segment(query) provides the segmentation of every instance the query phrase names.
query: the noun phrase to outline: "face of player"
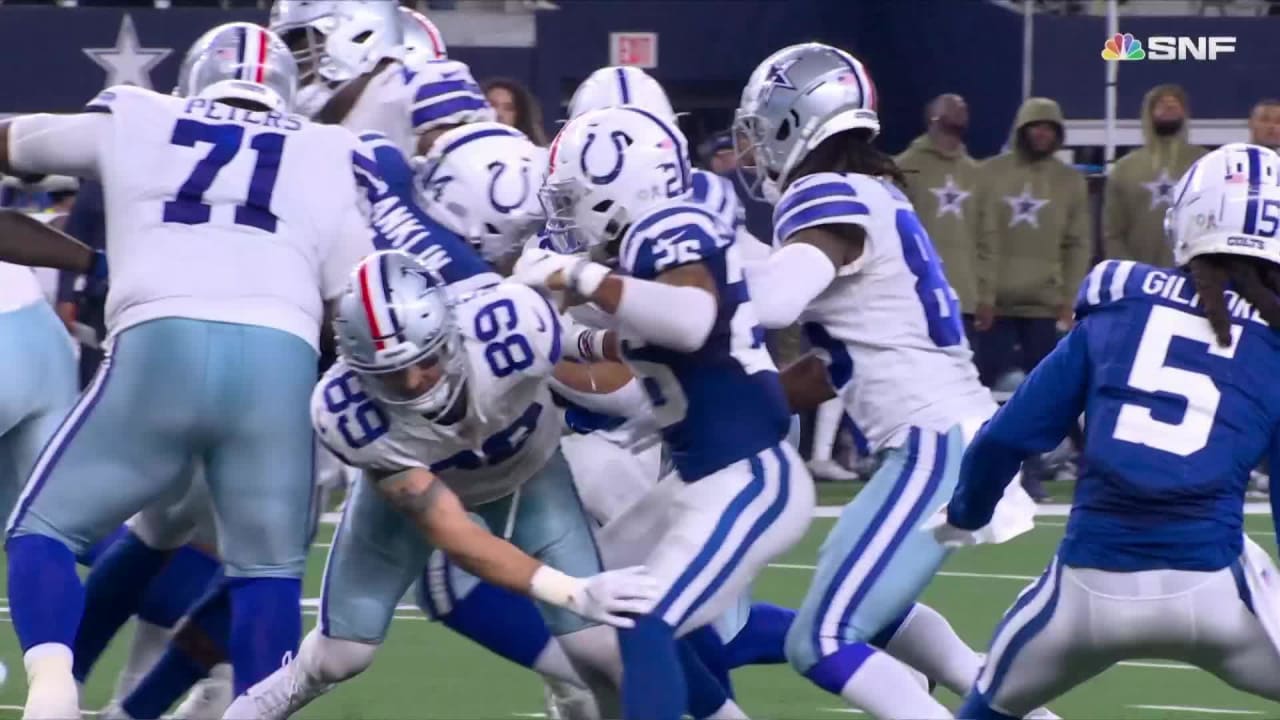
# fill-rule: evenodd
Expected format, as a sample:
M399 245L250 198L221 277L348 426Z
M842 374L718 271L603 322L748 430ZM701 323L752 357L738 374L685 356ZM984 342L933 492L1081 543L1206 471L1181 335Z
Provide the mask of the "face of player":
M378 375L378 381L384 394L391 399L402 402L412 401L425 395L439 384L444 374L444 365L438 358L433 356L396 371Z
M515 99L512 93L503 87L493 87L486 93L486 98L495 111L498 122L514 127L517 122L517 111Z
M1249 119L1249 125L1251 138L1250 142L1272 148L1280 147L1280 105L1263 105L1254 110Z

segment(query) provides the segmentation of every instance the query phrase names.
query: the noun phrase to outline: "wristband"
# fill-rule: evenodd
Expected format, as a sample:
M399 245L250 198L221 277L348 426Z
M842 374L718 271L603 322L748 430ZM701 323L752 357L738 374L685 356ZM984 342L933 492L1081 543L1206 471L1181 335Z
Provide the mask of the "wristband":
M603 330L583 328L578 332L576 340L576 347L578 358L587 361L592 362L604 360L605 346L605 338L608 331Z
M105 253L100 250L94 250L89 269L86 274L92 279L97 280L101 280L106 278L108 274L107 258Z
M570 608L575 605L574 598L578 596L582 585L582 581L546 565L541 565L534 573L530 582L529 593L533 598L548 604L564 608Z

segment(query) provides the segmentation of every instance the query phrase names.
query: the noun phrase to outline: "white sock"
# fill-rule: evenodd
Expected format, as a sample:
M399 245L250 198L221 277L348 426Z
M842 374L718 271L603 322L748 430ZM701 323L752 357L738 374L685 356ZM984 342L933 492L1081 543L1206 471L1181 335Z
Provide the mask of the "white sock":
M73 659L73 653L70 647L60 643L43 643L34 646L24 653L24 667L29 677L41 672L61 672L72 673Z
M811 455L811 461L822 461L831 459L836 436L839 428L843 406L841 399L837 397L822 403L817 409L814 422Z
M117 679L113 700L118 703L128 696L159 659L167 648L167 644L172 635L172 628L166 628L135 618L135 629L125 667L121 671Z
M891 656L881 652L875 652L867 658L841 690L841 696L854 706L865 711L877 720L951 720L953 715L916 682L909 670Z
M909 616L885 648L894 657L920 671L939 684L958 695L964 696L976 680L981 668L981 659L956 633L948 621L934 609L921 603L916 603Z
M563 682L575 685L579 687L586 687L585 683L570 661L559 642L553 637L546 645L533 664L532 669L549 680Z
M708 716L707 720L750 720L745 713L732 699L729 699L718 709Z

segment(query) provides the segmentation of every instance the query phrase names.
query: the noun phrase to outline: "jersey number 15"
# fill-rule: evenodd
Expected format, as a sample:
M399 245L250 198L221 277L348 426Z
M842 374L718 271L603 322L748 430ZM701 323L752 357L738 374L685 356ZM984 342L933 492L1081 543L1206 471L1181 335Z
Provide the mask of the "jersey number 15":
M199 160L186 180L177 191L175 199L164 203L163 221L193 225L210 222L211 206L204 202L204 195L212 185L220 171L235 158L242 148L245 132L244 127L236 124L210 124L184 118L176 122L170 144L194 148L198 142L212 145L205 157ZM277 219L269 210L286 137L278 133L258 133L252 139L248 146L258 154L248 186L244 203L236 206L234 223L270 232L276 231Z

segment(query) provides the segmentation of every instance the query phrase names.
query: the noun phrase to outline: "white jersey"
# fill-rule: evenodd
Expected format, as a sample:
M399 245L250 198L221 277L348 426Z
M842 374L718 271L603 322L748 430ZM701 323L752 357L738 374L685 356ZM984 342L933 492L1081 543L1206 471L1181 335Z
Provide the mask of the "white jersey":
M857 224L865 228L867 237L862 254L855 262L838 269L837 278L802 312L801 321L812 345L830 355L829 373L852 418L873 449L898 445L912 426L943 432L964 420L989 415L995 408L989 392L980 384L964 332L957 297L945 277L940 259L907 198L889 181L858 174L819 173L793 182L774 208L774 226L778 245L802 229L827 225Z
M0 312L9 312L25 307L43 299L44 295L40 284L31 269L26 267L0 262Z
M360 205L352 164L359 140L344 128L313 124L298 116L246 110L201 98L184 99L122 85L101 92L79 116L27 116L13 121L10 140L12 165L22 170L56 172L101 179L105 189L108 261L112 273L105 320L111 335L153 318L176 317L269 327L292 333L316 347L322 318L322 300L338 296L352 266L372 248L372 235Z
M561 431L560 420L552 404L548 381L560 353L560 328L558 315L536 290L512 283L505 283L460 297L453 311L462 335L469 373L465 395L468 405L465 418L452 425L434 424L411 410L374 401L362 389L358 375L339 360L319 382L312 396L312 420L321 441L347 464L386 475L412 468L425 468L442 478L468 507L499 499L511 493L541 469L556 450Z
M388 137L407 158L417 155L417 135L438 126L492 118L492 111L485 100L480 86L475 82L467 65L456 60L427 60L411 64L390 63L371 78L341 124L356 133L377 132Z

